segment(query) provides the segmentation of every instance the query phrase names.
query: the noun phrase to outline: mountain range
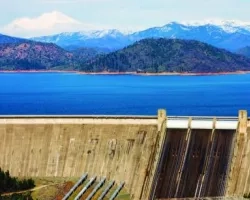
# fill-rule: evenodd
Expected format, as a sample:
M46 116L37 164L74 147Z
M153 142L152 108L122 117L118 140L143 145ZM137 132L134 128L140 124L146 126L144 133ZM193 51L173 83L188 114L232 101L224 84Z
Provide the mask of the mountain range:
M0 70L72 70L88 72L149 72L153 73L166 72L195 73L214 73L223 72L250 71L250 59L244 56L232 53L226 50L220 49L198 41L193 40L167 39L162 38L160 39L144 39L120 50L105 54L95 49L83 48L70 52L52 43L45 43L30 41L0 44Z
M144 72L188 72L197 73L245 71L249 71L250 55L250 23L228 22L210 23L212 22L201 23L181 23L173 22L161 27L156 27L132 33L124 33L117 30L89 31L82 32L62 33L56 35L25 39L0 34L0 70L80 70L88 72L100 72L104 71L117 72L139 71Z
M219 48L226 49L235 53L239 49L250 45L250 23L243 23L235 21L219 21L221 22L185 23L172 22L160 27L155 27L132 33L124 33L117 30L92 31L74 32L66 32L55 35L31 38L31 40L43 42L54 43L66 49L70 50L84 47L99 48L108 51L112 51L124 48L125 47L143 39L150 38L157 38L180 39L195 40L207 43Z
M160 38L162 39L144 39L118 51L110 53L106 55L98 56L84 63L80 68L82 71L99 72L107 71L112 72L142 72L157 73L166 72L189 73L216 73L225 72L246 71L250 70L250 59L243 56L232 53L226 50L220 49L204 43L193 40L169 39Z

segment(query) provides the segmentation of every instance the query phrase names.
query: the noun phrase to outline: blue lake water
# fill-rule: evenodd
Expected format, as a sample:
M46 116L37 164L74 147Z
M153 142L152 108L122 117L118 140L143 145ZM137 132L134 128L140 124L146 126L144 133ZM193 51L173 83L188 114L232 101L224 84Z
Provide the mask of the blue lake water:
M158 108L162 108L167 109L168 115L182 115L231 116L238 116L238 109L245 109L250 111L250 74L236 75L202 76L147 76L125 75L83 75L72 73L0 73L0 115L29 114L95 114L99 115L103 114L114 115L156 115Z

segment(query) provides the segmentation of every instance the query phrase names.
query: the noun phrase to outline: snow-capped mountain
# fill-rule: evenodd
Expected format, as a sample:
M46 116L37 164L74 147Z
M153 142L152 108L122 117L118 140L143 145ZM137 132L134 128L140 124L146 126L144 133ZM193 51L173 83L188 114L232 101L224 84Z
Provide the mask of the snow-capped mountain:
M182 39L197 40L203 42L222 48L234 51L243 47L250 45L250 23L237 21L224 21L208 20L210 21L194 22L184 22L180 23L174 22L169 23L161 27L155 27L140 31L132 33L123 33L117 30L88 31L67 33L63 33L55 35L42 37L32 38L33 40L45 42L50 42L55 43L65 48L70 46L75 48L82 47L94 47L111 49L115 50L116 49L122 48L135 42L142 39L149 38L175 38Z
M221 28L225 31L231 33L239 31L244 30L250 31L250 22L244 22L236 20L205 20L203 21L198 21L182 22L181 24L188 26L199 26L212 25L217 26Z
M124 34L121 32L117 30L96 30L92 31L70 32L64 32L56 35L48 36L41 37L31 38L32 40L51 43L55 43L60 46L71 49L73 47L77 48L80 47L92 47L111 49L117 49L121 48L125 46L129 43L129 40L128 35Z
M137 39L143 39L148 37L152 37L156 38L160 37L169 38L188 39L201 41L215 46L233 51L246 46L250 44L250 25L244 25L233 23L226 22L219 24L206 23L202 24L194 23L182 24L174 22L167 24L162 27L156 27L152 28L132 34L132 37Z
M3 27L2 30L4 34L16 36L21 37L28 37L46 35L55 34L55 30L59 32L58 33L66 31L75 31L80 30L84 27L85 30L91 30L95 28L89 24L83 23L65 14L58 11L53 11L51 12L43 13L42 15L31 18L27 17L24 17L15 19L11 22Z

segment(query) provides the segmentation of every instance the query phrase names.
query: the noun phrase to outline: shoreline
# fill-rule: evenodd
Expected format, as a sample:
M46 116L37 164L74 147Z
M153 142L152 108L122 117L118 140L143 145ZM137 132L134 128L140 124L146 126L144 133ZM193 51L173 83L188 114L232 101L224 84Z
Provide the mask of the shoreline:
M245 74L249 74L250 72L250 71L242 71L228 72L208 73L181 73L173 72L153 73L147 73L127 72L105 72L107 71L101 72L86 72L70 70L69 71L65 70L0 70L0 73L73 73L85 75L129 75L148 76L191 76L197 76L222 75Z

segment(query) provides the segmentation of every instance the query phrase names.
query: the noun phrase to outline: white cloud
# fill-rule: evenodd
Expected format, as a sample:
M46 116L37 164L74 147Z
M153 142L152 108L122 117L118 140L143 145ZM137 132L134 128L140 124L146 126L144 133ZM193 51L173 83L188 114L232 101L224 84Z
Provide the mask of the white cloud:
M181 20L180 22L187 25L197 25L197 26L201 25L205 25L210 24L222 26L225 25L238 26L249 26L250 24L250 22L238 20L228 20L217 18L209 18L211 19L197 20L193 20L185 21Z
M46 3L57 3L55 4L60 3L72 3L70 4L75 3L79 3L84 2L82 3L90 2L88 3L103 2L107 2L112 0L41 0L41 2Z
M102 27L84 23L76 20L62 13L57 11L54 11L49 13L45 13L38 17L34 18L30 18L26 17L17 19L13 21L9 24L3 27L1 31L2 32L9 35L21 37L30 37L47 35L54 34L62 32L77 31L90 30L101 29L105 29L105 27Z

